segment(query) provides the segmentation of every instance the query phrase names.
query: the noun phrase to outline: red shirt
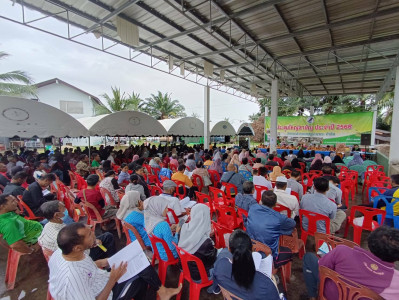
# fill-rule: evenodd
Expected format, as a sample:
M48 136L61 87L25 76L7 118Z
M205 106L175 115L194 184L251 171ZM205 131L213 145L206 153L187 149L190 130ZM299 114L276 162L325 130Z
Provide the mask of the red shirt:
M102 217L105 211L100 204L100 201L103 200L101 193L97 190L87 189L84 190L85 192L86 200L96 208ZM83 195L83 189L78 193L77 197L81 199L81 201L85 201L85 197ZM96 216L94 212L90 209L89 208L89 213L92 218L96 220Z

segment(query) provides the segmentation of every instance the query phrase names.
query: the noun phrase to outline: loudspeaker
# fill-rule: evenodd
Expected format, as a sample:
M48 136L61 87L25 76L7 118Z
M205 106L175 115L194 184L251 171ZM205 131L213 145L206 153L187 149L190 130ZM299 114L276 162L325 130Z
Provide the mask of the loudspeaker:
M225 136L225 143L230 143L230 136Z
M370 146L371 144L371 134L361 134L361 140L360 145L366 146Z

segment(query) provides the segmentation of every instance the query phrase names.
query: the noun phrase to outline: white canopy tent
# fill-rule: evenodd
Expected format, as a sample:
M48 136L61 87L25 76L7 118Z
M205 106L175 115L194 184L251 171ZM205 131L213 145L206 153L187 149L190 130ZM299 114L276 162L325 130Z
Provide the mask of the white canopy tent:
M253 129L250 123L244 123L240 125L237 130L237 135L246 136L254 136L255 134Z
M167 133L164 127L154 118L144 113L136 111L121 111L115 113L80 119L79 120L84 126L88 128L90 135L107 136L166 136Z
M213 124L211 121L211 128L210 135L213 136L233 136L237 134L235 129L234 128L229 122L225 121L220 121L218 122Z
M14 97L0 96L1 111L0 118L0 136L9 137L17 136L23 138L28 138L35 137L42 138L54 136L55 137L73 137L88 136L88 132L87 128L74 118L68 114L52 106L32 100Z
M204 136L204 123L197 118L193 117L185 117L178 119L168 119L160 120L159 122L165 129L170 136Z

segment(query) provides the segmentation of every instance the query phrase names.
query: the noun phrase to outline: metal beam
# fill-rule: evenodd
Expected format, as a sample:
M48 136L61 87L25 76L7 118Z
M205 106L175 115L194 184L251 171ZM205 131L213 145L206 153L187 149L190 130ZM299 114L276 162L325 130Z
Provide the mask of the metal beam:
M353 72L349 70L350 71L332 72L321 74L320 77L324 78L325 77L330 77L342 75L362 75L363 73L363 71ZM386 72L390 69L384 68L385 69L379 68L381 69L376 69L368 70L368 74L376 72ZM298 80L310 79L314 79L316 77L314 76L305 76L303 77L299 77Z
M383 98L384 94L390 90L393 82L395 79L397 68L399 65L399 53L398 53L391 67L388 71L383 82L380 87L376 95L376 100L377 102L381 99Z

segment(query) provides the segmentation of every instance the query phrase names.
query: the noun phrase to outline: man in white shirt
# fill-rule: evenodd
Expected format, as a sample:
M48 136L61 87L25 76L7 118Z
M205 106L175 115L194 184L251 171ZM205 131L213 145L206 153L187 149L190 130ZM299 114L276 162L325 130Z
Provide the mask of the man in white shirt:
M116 283L127 271L127 263L123 262L118 266L112 266L111 271L109 273L101 268L109 268L107 259L100 260L95 262L85 253L95 241L94 233L89 226L79 223L74 223L66 226L60 230L57 239L57 243L60 249L54 252L49 261L49 267L50 271L49 280L49 291L54 300L84 300L105 299L109 300L114 299L145 299L148 285L153 289L159 293L160 299L165 300L176 294L180 291L181 287L175 289L167 289L161 285L159 278L154 269L151 265L146 268L133 278L122 283Z
M63 222L64 214L66 210L64 203L57 200L54 200L43 203L40 208L44 217L49 221L45 225L41 234L38 240L41 247L50 250L54 253L58 248L57 241L57 237L60 230L67 225ZM97 237L95 242L87 253L92 259L94 261L101 259L107 258L111 256L116 253L114 238L111 232L107 232ZM107 250L105 253L102 249L96 246L99 245L103 245Z
M296 197L287 193L286 189L287 187L287 178L284 176L278 176L276 180L276 187L274 191L277 196L277 203L283 205L287 207L291 210L291 218L294 218L299 212L299 203Z
M111 152L108 158L106 159L109 160L110 160L112 164L115 164L115 155L116 157L115 152Z
M267 187L270 190L272 190L272 185L270 181L266 179L266 176L268 172L266 168L264 167L260 167L258 170L258 175L254 175L253 178L253 184ZM253 196L256 200L257 199L256 190Z
M186 210L181 207L180 200L176 197L174 196L176 191L177 185L176 183L171 180L165 180L163 184L163 193L159 195L168 201L168 208L172 209L175 213L178 218L180 218L186 215ZM168 212L168 216L170 221L170 223L174 224L175 222L170 212Z
M299 196L299 200L301 200L303 195L303 186L297 181L301 179L301 174L299 171L295 170L294 169L291 173L291 177L288 179L287 184L287 188L290 188L291 190L292 191L298 193Z

